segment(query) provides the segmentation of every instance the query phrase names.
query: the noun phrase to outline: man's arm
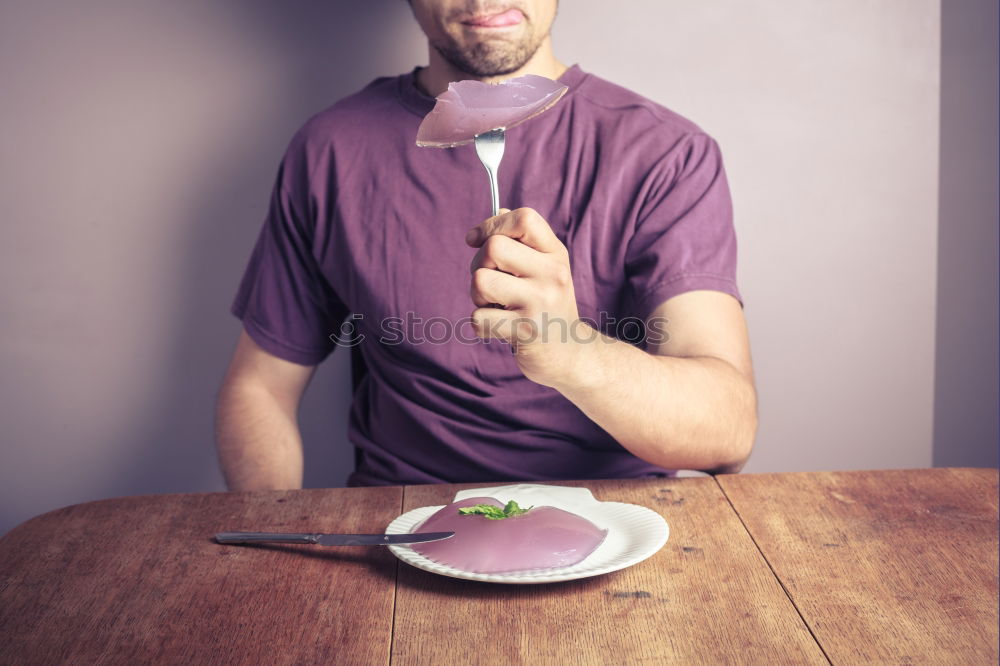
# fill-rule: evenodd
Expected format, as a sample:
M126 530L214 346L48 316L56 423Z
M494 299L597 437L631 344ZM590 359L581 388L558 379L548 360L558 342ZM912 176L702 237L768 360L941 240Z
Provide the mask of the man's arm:
M301 437L297 421L299 401L315 370L315 366L303 366L280 359L263 350L243 330L218 397L216 413L216 439L220 462L227 486L231 490L296 489L302 487L303 461Z
M655 333L666 318L669 338L651 346L648 352L598 333L579 320L567 251L543 218L531 209L518 209L487 220L468 235L469 244L480 249L473 260L472 298L477 307L472 316L481 336L506 339L515 345L517 364L529 379L557 389L637 457L666 468L727 472L738 471L749 456L757 424L756 401L745 322L737 300L723 293L706 291L689 292L667 300L651 315L649 328ZM541 335L547 320L548 336Z
M710 291L693 291L673 297L658 308L650 318L650 330L662 329L663 322L669 337L664 343L651 345L648 352L603 335L601 341L580 346L576 360L554 386L634 455L660 466L677 469L695 469L718 473L739 471L751 452L757 424L756 400L746 327L740 305L731 295Z

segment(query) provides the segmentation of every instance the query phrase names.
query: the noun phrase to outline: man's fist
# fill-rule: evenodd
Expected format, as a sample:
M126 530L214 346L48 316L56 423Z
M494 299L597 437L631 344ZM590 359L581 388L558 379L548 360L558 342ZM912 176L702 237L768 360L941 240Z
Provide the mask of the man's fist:
M552 231L546 220L532 208L521 208L513 211L505 210L469 231L465 241L478 250L472 261L471 297L477 308L471 315L479 337L504 339L511 344L520 368L528 378L541 384L553 386L571 365L580 348L576 331L584 324L579 318L567 249ZM583 339L592 338L592 331Z

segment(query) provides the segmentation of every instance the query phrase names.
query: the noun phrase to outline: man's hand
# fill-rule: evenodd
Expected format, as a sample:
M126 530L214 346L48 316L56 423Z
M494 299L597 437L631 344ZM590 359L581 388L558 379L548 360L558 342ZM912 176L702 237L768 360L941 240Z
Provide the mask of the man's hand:
M470 230L465 242L478 249L471 265L472 278L471 297L477 308L471 315L479 337L503 339L510 343L521 371L531 380L552 387L573 363L579 348L580 335L587 339L586 325L579 318L569 261L568 251L542 216L529 207L511 211L505 210ZM596 337L596 331L589 329L590 338Z
M491 217L469 232L467 244L479 248L472 263L473 320L481 337L505 339L513 345L520 370L532 381L555 388L635 456L668 469L697 469L715 472L738 472L750 453L756 428L756 396L745 323L739 302L730 295L713 291L691 291L670 298L656 308L647 321L670 321L667 339L642 349L604 335L579 320L567 250L536 211L524 208Z

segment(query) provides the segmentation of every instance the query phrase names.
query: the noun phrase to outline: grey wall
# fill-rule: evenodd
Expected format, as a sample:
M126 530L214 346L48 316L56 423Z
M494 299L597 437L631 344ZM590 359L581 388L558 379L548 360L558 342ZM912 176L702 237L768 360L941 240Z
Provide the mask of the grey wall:
M290 136L306 117L381 74L402 72L426 60L423 42L402 1L275 3L266 0L210 3L42 2L0 4L0 322L0 532L32 515L66 504L116 495L222 489L211 438L212 401L239 327L226 311L263 216L277 160ZM564 1L554 39L563 59L626 85L698 121L723 144L734 192L741 243L741 276L759 375L762 427L750 471L930 466L931 462L937 250L940 7L937 0L885 0L880 3L785 0L633 1L625 12L604 2ZM352 460L344 438L347 387L346 354L336 354L318 373L302 407L310 486L341 485ZM978 278L969 282L972 292L994 299ZM976 432L966 438L972 450L981 444Z
M939 249L934 441L934 466L998 466L998 413L998 257L998 149L998 3L994 0L945 1L942 6L942 69Z
M746 471L912 467L931 465L938 155L940 6L937 0L830 1L826 0L715 0L710 2L630 3L626 13L616 3L563 3L557 47L612 78L694 119L721 142L732 186L740 246L740 279L751 333L761 406L758 444Z
M116 495L222 489L212 441L212 401L240 328L227 310L266 210L269 192L284 146L305 118L382 74L403 71L426 58L422 39L403 2L274 3L268 0L197 3L76 2L42 1L0 3L0 289L0 532L30 516L66 504ZM352 456L345 445L347 357L337 355L317 376L305 403L303 427L312 456L306 483L316 486L341 484Z

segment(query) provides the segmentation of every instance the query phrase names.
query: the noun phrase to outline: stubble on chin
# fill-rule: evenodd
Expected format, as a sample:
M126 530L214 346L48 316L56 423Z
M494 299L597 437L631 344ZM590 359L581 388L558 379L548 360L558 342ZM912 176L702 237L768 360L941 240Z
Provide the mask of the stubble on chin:
M457 69L475 77L486 77L507 75L520 69L534 56L544 39L536 35L529 28L521 39L511 40L500 38L488 38L466 45L459 44L451 40L431 44L447 62Z

